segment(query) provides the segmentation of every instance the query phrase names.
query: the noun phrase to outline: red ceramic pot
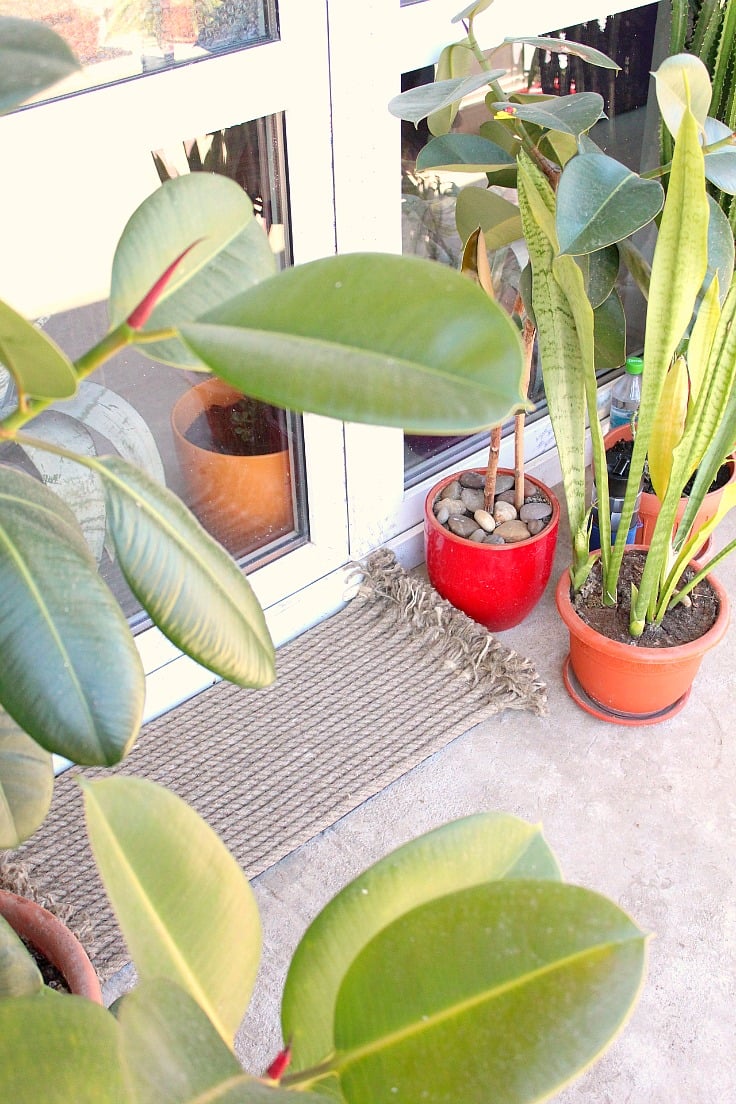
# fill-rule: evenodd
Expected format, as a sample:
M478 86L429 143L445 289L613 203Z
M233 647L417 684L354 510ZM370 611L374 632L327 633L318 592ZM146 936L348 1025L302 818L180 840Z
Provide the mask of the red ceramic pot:
M704 655L723 638L729 623L729 604L725 590L711 574L708 579L719 600L719 614L712 628L699 639L671 648L647 648L613 641L594 630L579 617L571 602L569 569L560 578L556 590L556 604L561 617L569 632L570 652L565 667L565 683L572 697L585 709L601 719L623 724L650 724L673 715L686 700ZM578 695L569 678L570 667L585 697ZM626 552L645 550L639 544L627 548Z
M527 475L525 480L534 484L548 499L552 506L552 517L548 525L538 534L526 541L505 545L479 544L457 536L438 523L433 512L433 505L437 495L458 476L454 474L445 478L431 489L425 501L424 520L426 566L430 581L442 597L493 632L508 629L520 623L532 610L543 594L551 573L559 528L560 507L557 498L543 483ZM508 469L499 469L499 474L514 474ZM484 475L485 469L475 469Z

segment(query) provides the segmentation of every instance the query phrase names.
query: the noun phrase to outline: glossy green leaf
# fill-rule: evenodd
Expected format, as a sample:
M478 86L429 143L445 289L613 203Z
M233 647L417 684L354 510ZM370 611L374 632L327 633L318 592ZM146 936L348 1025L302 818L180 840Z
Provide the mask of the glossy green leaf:
M575 259L584 276L586 293L594 309L598 307L609 298L615 287L620 265L620 258L618 249L616 245L611 245L595 252L578 256Z
M721 302L724 300L730 286L734 271L735 252L734 239L728 220L721 207L715 199L708 195L709 213L708 236L708 261L704 285L705 290L709 287L714 275L718 276Z
M96 863L141 980L165 978L178 984L199 1003L220 1035L230 1044L246 1010L258 966L261 944L260 922L254 897L245 875L215 833L185 802L159 785L144 780L118 777L83 784L88 831Z
M590 253L627 237L654 219L662 208L665 193L658 181L642 179L619 162L604 155L582 154L569 161L560 178L557 194L557 231L561 253L577 254Z
M460 42L450 44L444 47L440 54L435 71L435 81L441 81L469 77L474 58L472 48L467 39ZM449 133L460 105L456 102L430 114L427 118L428 128L431 134L438 136Z
M71 1104L132 1104L124 1082L119 1054L119 1031L114 1017L102 1007L84 998L47 991L36 996L0 1001L0 1064L4 1099L19 1104Z
M685 111L688 106L693 114L699 130L703 130L711 100L711 80L705 63L694 55L681 53L666 58L654 73L656 95L662 120L673 137L677 135Z
M488 813L453 821L401 847L374 865L341 891L314 920L296 950L287 976L282 1005L282 1024L285 1038L292 1038L294 1070L304 1069L326 1057L334 1047L333 1018L338 989L349 965L361 948L389 923L421 903L478 883L504 878L559 878L559 869L538 828L509 815Z
M391 1101L434 1104L451 1100L471 1104L531 1104L558 1090L596 1058L622 1027L637 997L642 982L645 958L645 936L615 904L580 887L546 882L509 880L469 888L423 905L386 926L354 959L340 988L335 1015L336 1059L341 1088L348 1104L367 1104L381 1098L390 1085ZM462 1056L449 1062L446 1055Z
M723 191L731 195L736 194L736 144L732 143L705 154L705 175L708 180ZM715 119L707 118L705 122L705 144L710 145L729 137L732 133L731 128Z
M541 103L520 104L513 106L513 113L515 117L545 129L556 130L576 136L590 129L602 115L603 99L598 93L582 92L571 95L552 98ZM496 111L503 111L509 106L498 102L495 106Z
M32 995L40 992L43 987L43 979L32 957L19 937L4 917L0 914L0 1006L4 998L13 998Z
M575 156L579 153L579 137L560 131L548 131L543 137L540 143L541 152L545 155L554 163L563 167Z
M65 40L44 24L14 17L0 16L0 114L9 111L79 69L79 64Z
M51 756L24 732L4 710L0 709L0 848L13 849L35 832L42 822L50 805L53 789L53 765Z
M499 249L522 238L521 220L518 208L494 191L474 186L468 186L460 191L457 198L455 215L458 232L462 240L466 241L470 233L476 228L480 226L485 236L487 248L491 250Z
M562 39L549 36L531 36L533 37L505 38L503 43L523 43L548 51L578 57L585 61L598 67L615 70L620 70L618 64L605 54L590 46L566 39Z
M297 411L307 410L345 420L397 426L416 432L464 432L503 420L520 402L521 345L516 329L506 313L460 273L422 258L356 253L291 268L208 314L202 322L180 327L184 338L217 375L251 396Z
M100 578L77 523L61 498L28 475L5 466L0 469L0 591L4 597L0 610L0 702L7 712L40 746L80 763L110 765L124 757L139 729L143 706L145 674L122 610Z
M274 681L274 651L262 610L245 576L225 550L201 526L176 495L125 460L107 456L91 464L103 479L108 510L108 533L114 545L116 559L130 587L154 622L177 647L213 672L241 686L262 687Z
M612 369L620 366L626 361L626 318L619 294L615 290L607 299L594 310L595 366L597 370Z
M405 91L389 101L388 110L394 116L417 124L426 117L459 102L466 96L494 82L504 75L504 70L492 70L487 72L477 73L469 77L438 81Z
M499 146L494 143L476 135L459 133L452 133L431 140L420 152L417 158L416 167L418 171L437 168L471 172L488 171L515 164L515 158Z
M207 173L191 173L166 182L139 206L127 223L117 247L113 263L109 313L112 327L125 321L173 261L192 246L174 272L144 330L149 331L176 325L179 321L197 318L212 307L275 273L276 264L263 231L254 218L251 201L238 184L222 175ZM147 353L172 363L197 365L191 354L174 340L147 345Z
M77 377L71 362L45 333L33 325L6 304L0 301L0 363L10 371L20 392L33 398L60 399L73 396L77 388Z

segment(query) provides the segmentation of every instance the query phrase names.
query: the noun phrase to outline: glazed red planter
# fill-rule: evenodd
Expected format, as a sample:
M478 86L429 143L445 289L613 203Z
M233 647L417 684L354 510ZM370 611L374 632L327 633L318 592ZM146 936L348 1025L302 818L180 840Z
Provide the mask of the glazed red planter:
M535 485L552 504L552 517L548 525L538 534L523 542L505 545L479 544L457 536L438 524L433 512L434 501L444 488L457 477L457 473L445 478L431 489L425 501L424 520L426 566L430 581L442 597L493 632L511 628L518 624L530 613L541 597L549 580L553 564L559 525L560 509L558 500L543 483L527 475L525 480ZM499 469L499 474L514 474L508 469ZM484 475L485 469L475 469Z

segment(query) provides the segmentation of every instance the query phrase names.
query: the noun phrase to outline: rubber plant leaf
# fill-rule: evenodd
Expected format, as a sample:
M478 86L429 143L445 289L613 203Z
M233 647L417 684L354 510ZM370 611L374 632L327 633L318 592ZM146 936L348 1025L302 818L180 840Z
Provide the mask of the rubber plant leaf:
M605 54L590 46L570 40L557 38L549 36L516 37L504 38L504 44L517 43L522 43L533 46L538 49L577 57L595 66L618 71L621 67Z
M41 974L25 945L4 917L0 914L0 1005L5 1003L3 998L14 998L34 995L40 993L44 984Z
M576 255L594 252L627 237L653 220L663 207L664 193L659 181L643 179L616 160L600 154L581 154L568 162L560 178L557 194L557 230L561 252Z
M333 1018L338 991L348 967L360 950L387 924L422 903L472 885L504 878L560 879L559 868L538 827L506 814L486 813L455 820L404 845L376 863L336 895L312 923L297 948L289 968L282 1002L283 1037L292 1039L292 1070L302 1070L322 1061L334 1048Z
M435 81L441 81L455 79L463 79L469 77L474 57L471 46L467 39L460 42L447 45L443 49L438 60L435 72ZM451 128L459 108L459 101L431 113L427 118L427 123L430 133L437 136L447 134Z
M400 93L389 102L388 109L393 116L418 124L422 119L461 101L465 97L494 82L504 75L505 70L490 70L468 77L439 81Z
M707 289L717 274L722 302L726 298L734 271L734 259L735 253L734 238L726 215L716 200L709 194L708 199L710 214L708 228L708 263L703 287Z
M723 191L731 195L736 194L736 146L732 139L731 143L705 154L705 175L708 180ZM706 145L714 144L732 135L732 129L721 122L711 118L707 118L704 125Z
M515 158L499 146L477 135L458 133L453 133L433 138L419 153L416 163L417 172L435 168L468 172L484 172L515 165Z
M581 92L572 95L555 97L541 103L512 105L511 109L514 116L524 121L549 130L557 130L576 136L588 130L601 118L603 111L603 98L596 92ZM498 103L492 105L496 112L510 109L508 104Z
M663 122L673 137L677 135L684 115L688 107L693 115L699 132L703 133L712 95L711 82L707 67L701 59L691 54L681 53L667 57L653 74L658 105Z
M61 399L73 396L77 388L77 377L71 362L46 334L29 322L4 302L0 301L0 363L9 370L15 381L19 393L37 398Z
M182 336L214 373L250 396L290 409L328 415L342 420L396 426L415 432L467 432L501 421L523 401L520 392L522 353L518 332L507 314L457 271L417 257L357 253L313 262L283 272L209 313L202 321L181 327Z
M25 19L5 16L0 16L0 114L9 111L78 70L80 65L65 40L44 24Z
M137 208L123 230L113 261L109 310L111 327L119 325L133 313L175 259L181 258L143 329L144 334L176 326L179 321L195 319L214 306L276 272L276 263L264 232L255 219L250 200L239 185L224 176L207 173L194 173L168 180ZM201 367L188 349L175 340L146 343L146 354L179 366Z
M98 869L141 981L163 978L178 984L200 1005L222 1038L230 1046L248 1003L256 975L261 949L260 921L254 896L246 877L217 835L186 803L166 789L147 780L111 777L83 784L88 833Z
M3 1071L3 1094L5 1098L23 1104L41 1101L51 1104L132 1104L124 1079L119 1050L119 1030L114 1017L104 1008L94 1002L49 991L32 996L0 1001L0 1067Z
M480 226L486 239L487 246L491 251L502 248L521 238L523 233L518 207L493 191L473 186L468 186L459 192L456 202L455 216L457 229L462 241L466 241L473 229Z
M103 582L74 517L59 496L25 473L4 466L0 475L0 591L4 597L0 611L0 703L22 729L45 749L80 763L106 765L120 761L138 734L142 715L145 681L140 658L119 605Z
M43 821L50 805L53 789L53 765L51 756L20 728L4 710L0 709L0 848L13 849L33 834Z
M591 305L595 309L603 304L610 296L614 290L620 267L620 257L617 245L612 245L588 254L583 254L576 258L576 262L583 273L586 292Z
M260 606L245 576L225 550L208 534L176 495L137 467L118 457L105 457L88 463L102 477L108 510L108 534L114 546L116 559L131 589L161 631L186 654L221 677L245 687L264 687L275 678L273 645Z
M380 1086L392 1086L392 1099L436 1104L453 1099L469 1104L532 1104L559 1090L600 1055L624 1025L639 994L645 967L646 937L626 914L610 901L584 888L551 882L505 880L457 891L426 903L388 924L361 950L349 968L339 992L335 1016L335 1062L344 1099L351 1104L365 1104L379 1098ZM462 1056L447 1062L447 1054Z
M475 2L469 5L452 18L451 22L454 23L469 19L473 19L479 14L488 9L495 0L475 0Z
M596 370L612 369L620 366L626 360L626 318L619 294L615 290L603 303L594 309L594 361Z

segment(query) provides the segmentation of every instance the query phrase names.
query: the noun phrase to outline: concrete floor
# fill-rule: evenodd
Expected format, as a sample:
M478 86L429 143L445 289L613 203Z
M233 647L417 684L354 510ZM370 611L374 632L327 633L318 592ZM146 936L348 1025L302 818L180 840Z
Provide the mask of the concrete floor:
M736 683L736 622L719 648L705 659L687 706L678 716L652 727L630 728L598 721L571 703L559 672L567 649L566 635L555 612L552 581L541 603L525 623L500 638L535 661L549 688L549 715L541 719L511 711L474 728L256 879L255 888L263 915L265 948L257 993L238 1040L239 1053L249 1071L260 1074L280 1047L278 1003L288 960L303 931L316 912L341 886L397 845L451 818L496 808L541 824L567 879L606 894L628 911L642 928L652 933L647 984L630 1024L601 1061L555 1099L566 1104L730 1104L736 1101L736 902L734 861L736 828L736 743L732 736ZM736 553L716 573L736 597ZM722 522L716 548L736 537L736 515ZM566 536L561 534L555 580L568 560Z

